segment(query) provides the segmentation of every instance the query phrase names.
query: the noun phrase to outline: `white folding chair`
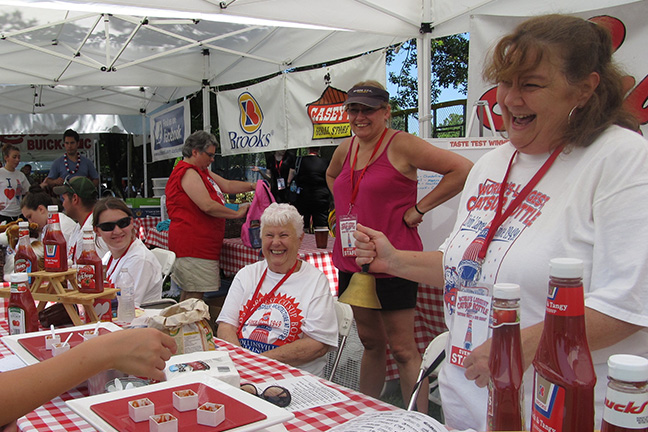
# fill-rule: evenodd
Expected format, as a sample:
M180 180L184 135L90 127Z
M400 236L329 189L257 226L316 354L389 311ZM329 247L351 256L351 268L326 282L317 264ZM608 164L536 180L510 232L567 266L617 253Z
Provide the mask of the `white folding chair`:
M171 272L176 258L176 256L174 252L161 248L155 248L150 251L155 255L161 266L163 279L162 282L163 284Z
M341 338L336 356L328 378L329 382L333 379L344 348L345 344L353 323L353 312L351 306L347 304L339 302L335 299L335 308L338 325L338 331Z
M425 378L431 375L436 377L438 374L445 357L445 349L448 336L448 332L447 331L435 337L429 344L424 353L416 383L407 408L410 411L414 410L416 406L416 401L423 382Z

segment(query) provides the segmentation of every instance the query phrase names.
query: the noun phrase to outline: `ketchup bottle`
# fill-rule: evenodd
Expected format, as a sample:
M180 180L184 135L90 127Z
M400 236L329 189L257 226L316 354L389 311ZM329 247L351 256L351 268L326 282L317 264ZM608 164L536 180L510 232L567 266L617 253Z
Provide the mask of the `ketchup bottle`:
M94 244L94 237L91 230L89 229L83 231L83 248L81 254L77 260L77 280L79 292L88 293L100 293L104 291L103 282L103 268L102 261L96 252Z
M44 251L45 251L44 262L45 271L52 272L63 272L68 270L67 255L67 245L61 230L58 211L58 208L55 204L48 207L48 220L47 229L43 239Z
M489 383L488 414L488 431L524 431L524 419L523 410L524 392L522 383L523 371L519 310L520 288L517 284L499 283L494 285L491 323L492 337L489 361L490 379Z
M7 313L11 335L21 334L38 331L39 327L38 313L28 283L28 275L25 273L14 273L10 275L10 296L7 309Z
M594 428L594 389L596 378L587 341L584 314L585 310L582 280L583 264L581 260L569 258L555 258L550 261L550 277L544 326L533 364L535 370L531 424L531 431L544 432L550 430L557 432L592 432Z
M14 269L16 273L29 273L38 271L38 259L31 245L29 233L29 222L19 222L19 238L16 253L14 257ZM31 276L28 279L29 284L31 284Z
M648 359L632 355L619 354L610 356L608 360L608 386L606 394L601 432L648 432Z

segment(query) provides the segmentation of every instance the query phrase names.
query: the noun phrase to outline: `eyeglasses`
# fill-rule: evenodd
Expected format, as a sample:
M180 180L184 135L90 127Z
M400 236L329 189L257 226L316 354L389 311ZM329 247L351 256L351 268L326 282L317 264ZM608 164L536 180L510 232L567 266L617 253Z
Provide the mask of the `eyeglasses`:
M216 153L212 153L204 151L203 153L207 155L210 159L215 159L215 157Z
M255 385L248 382L240 385L241 390L262 398L267 401L279 407L287 407L291 402L291 395L288 389L274 385L267 387L260 395Z
M117 225L121 230L127 227L131 224L132 220L131 216L127 216L114 222L106 222L98 224L97 223L97 227L103 231L109 232L114 230Z
M374 113L379 110L383 108L382 107L380 108L349 108L346 110L348 115L351 116L357 116L361 113L366 116L370 116L374 114Z

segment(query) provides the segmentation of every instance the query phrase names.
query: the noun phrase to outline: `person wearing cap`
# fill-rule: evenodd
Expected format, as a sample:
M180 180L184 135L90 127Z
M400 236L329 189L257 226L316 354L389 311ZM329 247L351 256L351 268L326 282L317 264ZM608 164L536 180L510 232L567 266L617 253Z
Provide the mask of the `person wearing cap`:
M79 134L71 129L67 129L64 133L63 137L66 153L54 161L47 176L41 184L42 187L51 187L63 185L65 179L81 176L87 177L93 183L95 187L99 185L99 176L93 163L87 158L81 155L78 151L80 140Z
M353 137L343 141L335 151L326 174L328 186L333 192L338 221L332 261L339 270L339 290L341 295L347 287L352 274L361 270L353 256L345 256L340 239L340 230L343 218L383 231L398 248L421 251L423 247L417 229L426 213L460 192L472 165L470 161L452 152L440 149L417 137L388 127L390 116L389 93L377 81L366 81L355 84L348 92L345 106ZM353 307L360 338L365 348L360 375L360 391L377 398L383 387L386 371L386 349L388 345L398 367L403 398L408 401L416 380L421 359L414 336L414 317L418 283L393 277L387 273L374 274L377 279L377 292L382 305L382 310ZM444 175L438 185L417 202L417 173L419 169ZM418 403L419 411L427 411L427 392L421 392Z
M70 179L66 179L61 186L55 186L53 190L55 194L61 196L65 214L78 223L76 229L72 234L68 246L68 258L75 262L81 254L83 241L83 230L90 230L94 234L92 213L98 198L98 192L96 186L86 177L78 176ZM98 255L102 256L109 250L102 239L98 239L95 243Z

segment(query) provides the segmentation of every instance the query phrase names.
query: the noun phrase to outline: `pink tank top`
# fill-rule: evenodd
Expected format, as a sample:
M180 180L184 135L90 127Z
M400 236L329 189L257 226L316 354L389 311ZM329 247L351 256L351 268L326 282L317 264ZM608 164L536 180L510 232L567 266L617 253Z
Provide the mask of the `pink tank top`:
M423 247L416 228L408 228L403 219L405 212L417 203L417 182L406 177L395 168L388 159L388 148L398 131L389 139L382 154L372 163L368 167L360 183L353 212L357 217L359 223L369 227L383 232L397 249L422 251ZM348 213L351 196L351 167L350 158L355 152L355 138L353 136L349 150L341 171L334 183L334 191L335 205L337 217ZM339 230L339 224L337 224L336 240L334 245L333 258L334 265L341 271L350 272L360 271L360 267L355 262L355 257L342 257ZM357 180L362 170L356 170L353 174ZM393 277L386 274L375 274L376 277Z

